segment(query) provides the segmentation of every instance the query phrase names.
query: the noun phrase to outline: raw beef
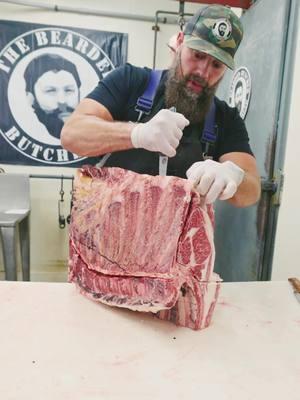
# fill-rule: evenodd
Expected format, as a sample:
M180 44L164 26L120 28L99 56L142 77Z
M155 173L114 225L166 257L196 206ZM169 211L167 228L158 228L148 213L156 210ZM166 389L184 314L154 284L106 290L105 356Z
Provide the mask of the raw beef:
M171 176L166 177L143 175L119 168L99 168L87 166L78 170L75 180L74 205L72 211L70 234L69 280L75 283L82 293L88 297L106 304L144 312L153 312L159 317L193 329L200 329L209 325L216 302L220 285L220 279L213 271L215 253L213 238L213 210L211 206L201 206L199 196L188 180Z

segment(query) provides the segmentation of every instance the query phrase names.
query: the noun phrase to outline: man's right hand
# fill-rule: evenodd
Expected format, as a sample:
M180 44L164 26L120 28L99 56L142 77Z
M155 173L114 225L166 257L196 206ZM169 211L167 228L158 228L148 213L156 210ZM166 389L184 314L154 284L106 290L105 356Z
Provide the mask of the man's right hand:
M134 148L143 148L150 151L162 153L169 157L174 157L181 138L183 134L183 129L190 123L182 114L165 109L162 109L149 121L145 123L138 123L133 129L131 133L131 141Z

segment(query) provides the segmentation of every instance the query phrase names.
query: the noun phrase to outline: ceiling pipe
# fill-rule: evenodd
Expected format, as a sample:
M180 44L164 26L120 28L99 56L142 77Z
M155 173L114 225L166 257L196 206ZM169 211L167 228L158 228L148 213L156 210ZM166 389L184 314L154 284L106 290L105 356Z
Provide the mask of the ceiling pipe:
M158 27L159 19L159 14L167 14L178 15L178 13L176 12L169 11L157 10L155 14L155 24L152 28L154 31L154 41L153 60L153 69L155 69L156 61L157 40L157 34L159 30L159 25Z
M159 19L159 14L172 15L177 15L177 25L179 25L181 31L182 30L185 23L185 21L184 17L187 16L191 17L194 14L186 13L184 11L184 4L185 0L180 0L179 8L178 12L169 11L157 10L155 14L155 24L152 28L154 31L154 41L153 62L153 67L151 68L155 69L156 63L157 40L157 34L159 30L159 23L160 17Z
M69 6L52 5L48 5L44 3L29 1L7 0L0 0L0 3L5 3L15 5L38 8L50 11L59 12L63 12L81 14L97 16L104 17L124 19L131 20L147 22L157 22L165 24L177 24L177 19L173 18L157 18L157 19L151 16L130 14L113 12L101 11L96 9L84 8L80 8Z

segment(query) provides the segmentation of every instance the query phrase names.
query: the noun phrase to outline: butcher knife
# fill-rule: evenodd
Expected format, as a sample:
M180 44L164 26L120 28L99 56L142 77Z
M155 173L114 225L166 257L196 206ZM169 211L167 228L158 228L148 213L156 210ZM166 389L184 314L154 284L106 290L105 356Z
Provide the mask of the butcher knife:
M162 176L166 176L167 174L168 161L168 157L165 155L161 153L159 153L159 175ZM175 112L176 112L176 108L171 106L170 111Z
M300 280L296 278L289 278L288 281L292 284L296 298L300 304Z

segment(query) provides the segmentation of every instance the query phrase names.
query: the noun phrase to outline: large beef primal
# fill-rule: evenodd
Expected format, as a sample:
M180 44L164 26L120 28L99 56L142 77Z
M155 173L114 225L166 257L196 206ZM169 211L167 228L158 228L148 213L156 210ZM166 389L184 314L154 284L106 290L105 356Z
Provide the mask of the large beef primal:
M138 174L118 168L99 168L87 166L78 170L75 180L75 191L70 230L69 280L75 283L82 293L90 298L112 306L125 307L133 310L156 313L159 318L173 321L178 325L199 329L209 325L218 295L220 284L218 275L214 274L213 211L211 207L201 206L199 196L188 180L171 176L164 177Z

